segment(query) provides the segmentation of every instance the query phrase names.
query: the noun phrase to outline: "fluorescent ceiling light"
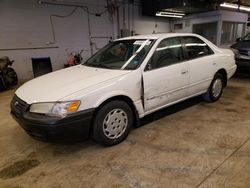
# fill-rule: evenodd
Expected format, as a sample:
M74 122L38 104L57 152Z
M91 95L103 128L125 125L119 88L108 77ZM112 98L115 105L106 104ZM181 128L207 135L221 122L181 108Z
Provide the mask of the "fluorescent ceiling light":
M180 13L168 12L158 12L157 11L156 16L167 17L181 18L186 15L184 13Z
M237 4L227 3L223 3L219 5L222 7L229 8L238 9L238 5Z
M184 11L175 9L162 9L163 12L167 12L178 13L186 13Z
M242 6L240 6L240 10L242 10L250 12L250 7Z
M219 5L222 7L228 8L237 9L250 12L250 7L240 5L229 3L223 3Z

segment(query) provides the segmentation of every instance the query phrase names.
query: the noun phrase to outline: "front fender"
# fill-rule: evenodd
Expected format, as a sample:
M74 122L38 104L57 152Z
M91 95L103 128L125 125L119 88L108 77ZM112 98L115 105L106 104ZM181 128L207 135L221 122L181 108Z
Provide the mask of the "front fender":
M134 103L133 99L132 99L130 95L129 97L129 94L125 92L120 90L121 91L114 91L107 93L106 93L103 95L95 102L94 107L96 108L100 106L101 104L110 99L114 97L121 96L123 96L129 98Z
M63 100L81 100L81 105L79 109L80 110L84 110L92 108L98 108L102 103L111 98L118 96L124 96L129 98L134 104L134 105L139 113L142 113L141 96L141 73L139 69L138 69L120 77L115 78L111 80L106 81L88 88L77 92L70 95L62 99Z

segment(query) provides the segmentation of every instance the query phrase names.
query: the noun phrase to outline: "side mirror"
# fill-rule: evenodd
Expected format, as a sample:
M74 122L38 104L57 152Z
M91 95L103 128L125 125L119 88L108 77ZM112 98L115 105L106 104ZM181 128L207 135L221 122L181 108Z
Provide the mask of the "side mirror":
M240 37L236 39L236 42L239 42L243 39Z
M145 68L145 71L151 70L152 68L151 63L152 65L152 56L151 58L148 62Z

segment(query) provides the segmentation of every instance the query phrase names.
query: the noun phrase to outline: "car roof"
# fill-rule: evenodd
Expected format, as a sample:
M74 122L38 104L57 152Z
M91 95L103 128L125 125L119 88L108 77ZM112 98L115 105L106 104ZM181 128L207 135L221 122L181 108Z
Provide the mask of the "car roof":
M187 36L195 36L199 37L199 35L190 33L159 33L161 34L157 34L141 35L131 36L123 38L116 39L115 41L124 40L131 40L136 39L134 40L143 39L157 39L171 37Z

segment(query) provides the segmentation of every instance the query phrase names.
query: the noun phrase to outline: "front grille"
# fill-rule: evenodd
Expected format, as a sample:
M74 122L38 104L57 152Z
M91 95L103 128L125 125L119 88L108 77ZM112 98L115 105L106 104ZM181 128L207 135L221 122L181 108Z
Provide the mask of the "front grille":
M28 106L28 105L25 101L21 100L18 96L17 98L17 94L16 96L15 94L12 100L11 105L12 111L13 111L19 114L24 111L25 111Z
M250 56L249 54L250 54L248 50L238 50L239 52L239 54L247 56Z

